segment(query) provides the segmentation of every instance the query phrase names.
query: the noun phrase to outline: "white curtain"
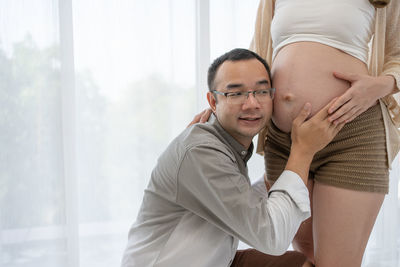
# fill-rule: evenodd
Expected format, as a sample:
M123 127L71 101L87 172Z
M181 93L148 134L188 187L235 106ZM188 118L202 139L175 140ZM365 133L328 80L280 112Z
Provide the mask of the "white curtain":
M0 266L11 267L89 267L118 266L127 240L128 229L135 219L149 178L158 156L178 133L183 130L196 113L206 107L205 94L206 69L213 58L234 47L248 47L252 33L258 0L153 0L83 0L0 0ZM400 218L398 186L399 168L398 159L391 176L391 192L386 198L369 243L363 266L400 266L398 260L400 236L398 226ZM255 154L249 164L251 178L258 178L263 172L263 158Z

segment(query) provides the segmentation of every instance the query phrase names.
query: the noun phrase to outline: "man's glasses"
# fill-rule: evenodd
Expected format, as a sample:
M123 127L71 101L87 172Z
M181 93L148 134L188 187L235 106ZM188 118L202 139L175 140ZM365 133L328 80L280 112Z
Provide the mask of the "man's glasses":
M224 95L227 99L228 104L237 105L242 104L246 103L245 102L248 98L250 93L253 94L254 98L261 104L267 103L269 101L273 99L275 91L275 88L270 88L266 89L256 90L241 92L243 91L233 92L222 92L214 90L211 92L215 94Z

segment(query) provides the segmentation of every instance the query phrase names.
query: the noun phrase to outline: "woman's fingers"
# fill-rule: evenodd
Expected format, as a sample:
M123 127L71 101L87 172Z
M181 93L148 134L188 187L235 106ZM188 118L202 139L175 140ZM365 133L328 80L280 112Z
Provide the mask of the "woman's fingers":
M363 112L363 109L359 107L355 106L352 107L352 108L345 113L340 117L333 121L334 124L338 124L343 122L347 122L346 123L351 121Z
M189 127L194 124L199 123L203 123L207 122L210 116L211 116L212 110L209 108L208 108L199 113L200 114L195 115L194 119L189 123L187 127Z
M346 93L336 99L333 104L329 107L328 113L331 114L335 113L344 105L349 102L352 98L350 94L348 93Z
M209 108L205 110L202 113L202 115L200 119L200 123L204 123L208 121L209 117L211 116L212 110Z

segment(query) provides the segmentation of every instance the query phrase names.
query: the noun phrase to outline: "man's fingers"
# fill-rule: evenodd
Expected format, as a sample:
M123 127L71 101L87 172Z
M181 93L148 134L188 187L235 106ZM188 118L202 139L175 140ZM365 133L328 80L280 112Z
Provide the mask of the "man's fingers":
M314 117L319 120L325 120L328 116L329 115L328 112L329 107L339 98L337 97L333 99L319 111L318 110L318 114L317 112L313 117L314 119Z
M311 105L310 103L306 103L303 107L302 109L296 118L294 119L293 124L299 125L305 121L309 115L311 111Z
M338 123L335 127L335 134L334 132L335 135L343 128L346 123L347 122L340 122L342 123Z
M330 123L328 124L330 124L326 130L325 135L326 133L326 137L328 137L330 141L332 141L338 133L344 126L346 123L344 122L336 124Z

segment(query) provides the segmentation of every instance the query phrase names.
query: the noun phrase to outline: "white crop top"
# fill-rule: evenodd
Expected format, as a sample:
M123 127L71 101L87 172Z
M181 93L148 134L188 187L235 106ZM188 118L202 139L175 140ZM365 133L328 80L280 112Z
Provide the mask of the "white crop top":
M275 7L274 16L271 25L271 33L274 59L281 48L291 43L302 41L318 42L341 50L367 63L368 57L368 44L374 31L375 7L367 0L275 0Z

